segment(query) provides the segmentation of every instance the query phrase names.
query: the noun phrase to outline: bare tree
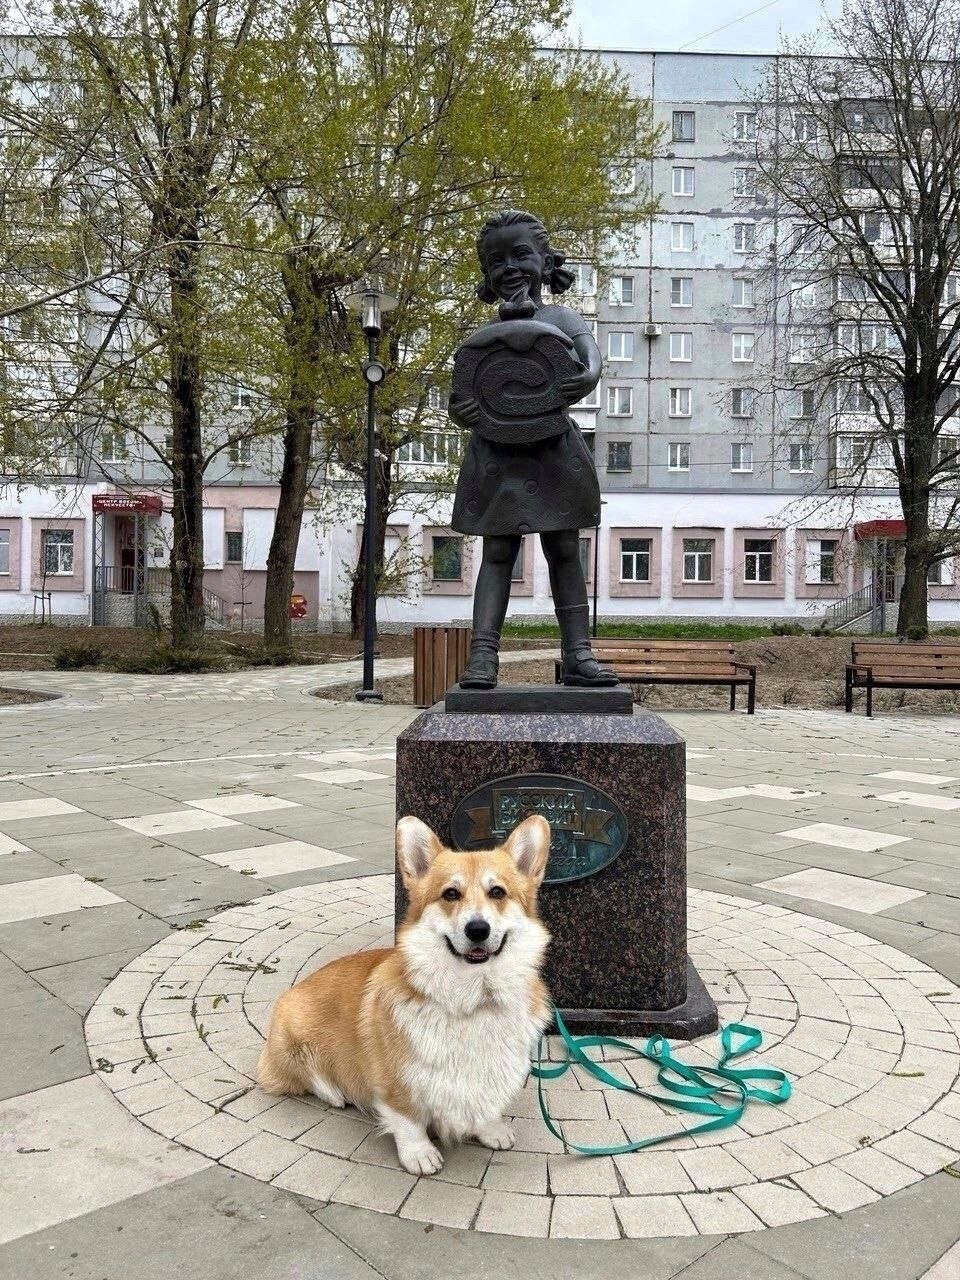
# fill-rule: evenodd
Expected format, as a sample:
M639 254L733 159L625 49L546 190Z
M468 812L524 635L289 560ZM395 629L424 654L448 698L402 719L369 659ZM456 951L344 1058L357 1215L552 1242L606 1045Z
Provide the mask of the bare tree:
M773 357L780 391L807 398L802 416L830 424L831 485L840 491L896 485L905 521L905 570L898 617L899 635L922 636L927 632L927 580L930 569L960 550L960 442L956 382L960 356L960 14L959 0L845 0L841 13L811 37L788 45L757 99L757 161L773 227L770 249L771 294L787 325L785 341Z

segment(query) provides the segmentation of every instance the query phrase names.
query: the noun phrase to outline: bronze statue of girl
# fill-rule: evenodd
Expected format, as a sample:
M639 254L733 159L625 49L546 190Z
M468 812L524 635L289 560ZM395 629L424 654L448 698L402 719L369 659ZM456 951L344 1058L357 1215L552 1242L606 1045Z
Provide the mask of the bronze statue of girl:
M599 485L592 456L566 409L595 388L601 376L601 356L587 323L571 308L543 302L543 285L556 295L569 288L575 277L563 268L564 256L551 247L543 223L529 212L507 211L489 218L478 235L477 252L483 276L476 293L486 303L503 299L499 320L485 325L464 344L459 353L500 344L499 368L516 371L500 377L495 369L487 368L488 403L506 403L511 390L532 393L523 382L540 382L527 403L554 410L539 420L548 424L538 430L532 410L518 427L503 427L481 402L482 392L464 394L456 363L449 415L470 434L456 490L451 526L459 533L483 536L483 554L474 597L472 646L469 662L459 682L462 688L493 688L497 683L500 636L509 601L513 568L524 534L540 533L561 635L564 684L593 687L616 685L618 678L599 664L591 651L586 583L579 553L579 530L598 526L601 510ZM543 340L539 367L527 356L511 357L509 346L522 353ZM521 367L525 358L533 373Z

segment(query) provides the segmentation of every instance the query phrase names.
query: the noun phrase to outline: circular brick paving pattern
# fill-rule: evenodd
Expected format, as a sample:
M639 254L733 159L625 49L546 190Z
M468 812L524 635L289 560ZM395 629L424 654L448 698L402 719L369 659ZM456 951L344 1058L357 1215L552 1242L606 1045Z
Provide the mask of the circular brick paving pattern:
M751 1231L840 1212L880 1199L942 1168L960 1153L960 989L917 960L854 931L777 907L701 891L690 893L690 951L719 1004L721 1021L745 1020L764 1030L764 1047L753 1061L786 1069L796 1082L792 1099L780 1107L752 1105L738 1126L623 1157L584 1158L565 1152L539 1119L535 1089L529 1084L513 1108L516 1149L494 1153L469 1144L448 1150L441 1174L418 1180L399 1168L391 1142L356 1110L336 1111L313 1099L276 1099L258 1091L252 1077L271 1002L294 981L336 956L392 940L393 877L377 876L290 889L224 912L201 926L172 934L131 963L104 991L85 1021L92 1065L123 1105L150 1128L233 1169L317 1200L351 1204L424 1222L519 1235L577 1238L649 1237ZM677 1113L568 1075L551 1093L552 1110L572 1141L607 1145L677 1128ZM691 1063L715 1061L717 1036L677 1050ZM653 1085L653 1068L642 1061L627 1068L641 1084Z

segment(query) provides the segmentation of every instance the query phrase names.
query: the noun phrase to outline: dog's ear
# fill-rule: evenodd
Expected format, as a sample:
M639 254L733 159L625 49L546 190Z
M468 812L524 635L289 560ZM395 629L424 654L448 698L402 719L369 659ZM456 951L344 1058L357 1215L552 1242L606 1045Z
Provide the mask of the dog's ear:
M549 824L543 816L535 814L516 827L507 840L505 846L521 874L540 883L545 873L550 850L551 832Z
M396 851L398 865L405 885L409 886L426 875L436 857L442 850L443 846L429 827L416 817L406 816L398 822L396 830Z

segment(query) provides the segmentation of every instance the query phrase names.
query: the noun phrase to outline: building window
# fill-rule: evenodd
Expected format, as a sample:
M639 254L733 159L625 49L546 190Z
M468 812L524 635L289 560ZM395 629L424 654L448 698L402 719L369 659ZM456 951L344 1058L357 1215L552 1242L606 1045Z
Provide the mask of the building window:
M675 166L672 170L672 195L677 196L694 196L695 169L691 166Z
M625 386L609 386L607 393L607 410L608 416L617 417L627 417L632 415L632 388Z
M669 336L669 360L675 362L690 362L692 358L692 332L672 332Z
M930 564L927 571L927 584L931 586L939 586L948 585L945 561L939 560Z
M744 443L738 442L731 445L731 471L737 473L749 473L753 471L753 443Z
M690 222L672 222L671 227L671 250L679 252L688 252L694 249L694 224Z
M225 563L230 564L243 565L243 533L239 531L228 531L225 535Z
M690 472L690 442L670 442L668 446L668 472Z
M436 384L432 384L426 388L425 408L435 412L441 412L445 410L447 403L447 394L444 388Z
M862 302L867 300L867 287L864 278L844 275L839 277L837 284L837 296L839 301Z
M618 361L631 361L634 356L634 336L632 331L609 331L608 336L608 359Z
M9 529L0 529L0 575L9 575L10 571L10 539L11 537Z
M609 289L609 299L610 305L617 306L634 305L634 278L630 276L617 275L611 277Z
M449 465L459 460L461 451L462 437L458 432L424 431L419 437L404 444L397 451L397 461L401 463L428 466L438 466Z
M252 458L252 441L247 438L232 441L229 446L228 454L231 465L238 467L244 467L250 465Z
M651 538L625 538L620 540L620 581L628 583L649 583L651 562Z
M741 388L733 388L732 395L732 416L738 418L752 418L754 414L754 404L755 392L753 388Z
M792 363L810 363L815 357L815 334L810 331L794 331L789 334L788 349L788 360Z
M734 223L734 252L754 253L756 247L756 227L754 223L741 223Z
M588 537L580 537L578 543L578 552L581 566L585 580L589 581L591 579L592 557L592 540Z
M683 543L683 583L711 583L713 578L714 539L684 538Z
M800 113L796 113L793 118L793 132L795 141L806 142L817 142L819 132L817 118L813 115Z
M693 303L693 277L683 276L671 277L671 307L690 307Z
M636 168L631 165L609 165L608 170L608 177L613 193L623 195L633 193L636 188Z
M573 293L583 296L593 296L596 291L596 272L594 267L591 263L583 262L571 262L564 264L574 276L574 281L571 287Z
M754 356L755 335L751 333L732 333L732 361L737 362L753 362Z
M793 280L790 284L790 301L793 308L813 308L816 304L816 286L814 282L801 280Z
M793 391L791 402L791 418L799 420L811 419L815 416L816 408L816 391L811 388L798 388Z
M757 135L756 122L756 113L751 111L737 111L734 117L734 137L736 141L754 141Z
M669 417L690 417L692 410L692 392L690 387L671 387L669 393Z
M607 471L615 473L625 473L632 471L632 463L631 458L632 446L630 441L608 441L607 448Z
M102 431L100 439L100 450L101 460L108 463L118 462L126 459L128 454L126 433L122 430L113 428Z
M72 575L74 571L74 534L72 530L64 530L44 529L42 536L43 571L45 575Z
M811 250L814 246L816 231L814 224L810 222L798 221L791 225L791 247L793 252L800 253Z
M525 544L522 537L520 543L514 562L511 573L511 582L523 582L525 574Z
M752 308L754 304L755 293L754 288L754 282L752 278L736 277L733 281L733 307Z
M253 392L248 388L235 383L230 390L230 408L235 410L240 409L246 409L251 407L253 399Z
M789 464L790 473L804 474L813 472L814 453L812 443L804 441L790 443Z
M737 167L734 171L734 196L739 197L756 197L757 191L757 169L750 167Z
M836 581L838 541L833 539L808 538L806 542L805 575L806 585L833 585Z
M689 111L672 111L672 141L691 142L695 140L695 112Z
M744 583L772 583L775 544L773 539L746 539L744 546Z
M463 580L463 538L458 536L448 536L434 535L432 539L432 577L435 582L459 582Z

